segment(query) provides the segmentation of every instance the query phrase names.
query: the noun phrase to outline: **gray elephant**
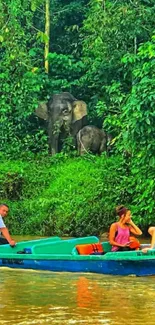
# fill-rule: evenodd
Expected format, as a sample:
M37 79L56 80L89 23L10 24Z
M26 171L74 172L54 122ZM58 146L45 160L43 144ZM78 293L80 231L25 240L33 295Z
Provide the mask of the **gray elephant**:
M48 128L49 146L49 152L53 155L61 151L60 141L66 137L70 135L76 138L77 133L81 128L87 124L87 106L85 102L77 99L73 97L70 93L66 92L61 92L63 93L53 95L53 97L46 103L40 103L38 107L35 112L37 116L47 121Z
M108 137L104 130L102 130L98 128L95 126L87 125L80 130L77 135L77 140L78 152L81 156L82 155L86 153L91 152L95 154L100 154L104 151L107 151L107 147Z

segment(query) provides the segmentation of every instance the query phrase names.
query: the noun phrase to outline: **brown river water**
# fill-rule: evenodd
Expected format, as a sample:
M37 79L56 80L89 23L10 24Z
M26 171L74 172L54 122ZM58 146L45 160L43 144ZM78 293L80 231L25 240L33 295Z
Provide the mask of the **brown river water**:
M55 325L84 324L124 325L135 324L141 325L144 324L151 325L155 323L155 277L141 277L127 276L129 277L110 276L98 274L74 273L55 273L42 271L22 270L14 270L7 268L1 268L0 285L0 324L17 325L46 325L51 324Z

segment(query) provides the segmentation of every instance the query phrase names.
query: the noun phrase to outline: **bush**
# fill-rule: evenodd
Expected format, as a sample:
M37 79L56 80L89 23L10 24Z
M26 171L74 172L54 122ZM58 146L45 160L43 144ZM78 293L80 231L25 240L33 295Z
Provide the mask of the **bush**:
M122 203L126 204L130 203L130 194L121 186L125 183L126 177L124 171L124 162L123 158L119 156L108 158L104 154L100 157L89 156L81 158L77 157L71 159L66 156L61 154L53 157L38 157L32 161L15 161L4 162L0 166L2 178L1 179L0 196L1 200L6 202L10 205L11 211L7 221L12 233L18 234L53 235L68 235L73 236L94 235L98 235L105 230L107 230L109 226L115 219L114 208L117 204ZM6 192L7 187L9 182L11 190Z

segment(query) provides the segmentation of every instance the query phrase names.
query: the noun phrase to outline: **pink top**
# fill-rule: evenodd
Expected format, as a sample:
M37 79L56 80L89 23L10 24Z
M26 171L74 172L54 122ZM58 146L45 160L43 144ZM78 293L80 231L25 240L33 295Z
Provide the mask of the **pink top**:
M118 244L122 244L122 245L127 243L128 242L129 242L130 233L130 229L128 227L124 228L121 228L117 223L117 231L116 235L115 240ZM120 248L117 246L112 246L111 252L112 251L116 251Z

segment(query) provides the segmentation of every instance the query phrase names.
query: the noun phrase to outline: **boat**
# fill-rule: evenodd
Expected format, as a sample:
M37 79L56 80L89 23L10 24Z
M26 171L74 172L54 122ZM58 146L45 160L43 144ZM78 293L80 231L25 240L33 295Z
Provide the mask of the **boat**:
M10 245L0 245L0 267L6 267L20 269L24 269L43 270L57 272L87 272L111 275L127 275L144 276L155 275L155 250L150 250L145 254L140 250L121 252L111 252L111 246L109 242L99 242L99 239L95 236L88 237L85 237L69 239L62 239L59 237L53 237L21 242L17 243L15 247L11 247ZM146 246L144 243L141 248ZM80 250L84 250L82 254Z

